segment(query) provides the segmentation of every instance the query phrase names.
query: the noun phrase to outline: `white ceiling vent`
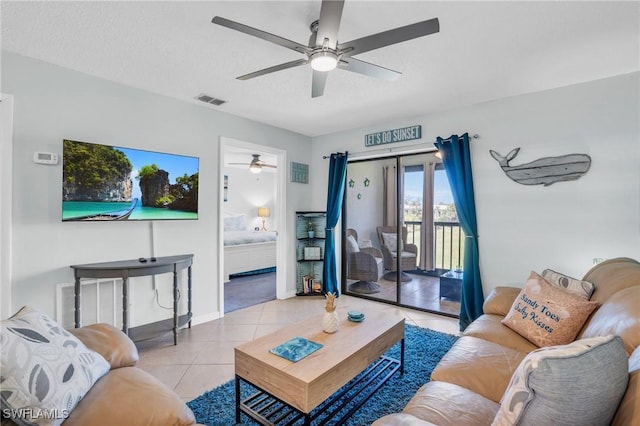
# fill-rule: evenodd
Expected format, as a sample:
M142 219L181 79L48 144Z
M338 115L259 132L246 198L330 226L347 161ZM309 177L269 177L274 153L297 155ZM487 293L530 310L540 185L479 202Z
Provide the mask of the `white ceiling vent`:
M195 99L196 99L203 102L217 106L219 106L227 102L227 101L215 98L205 94L202 93L195 97Z

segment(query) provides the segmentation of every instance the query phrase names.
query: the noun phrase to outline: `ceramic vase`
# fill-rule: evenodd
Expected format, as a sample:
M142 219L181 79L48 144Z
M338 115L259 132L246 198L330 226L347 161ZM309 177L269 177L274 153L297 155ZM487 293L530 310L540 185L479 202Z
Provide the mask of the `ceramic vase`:
M325 312L322 322L322 327L324 332L329 333L334 333L338 331L339 317L336 311L330 312Z

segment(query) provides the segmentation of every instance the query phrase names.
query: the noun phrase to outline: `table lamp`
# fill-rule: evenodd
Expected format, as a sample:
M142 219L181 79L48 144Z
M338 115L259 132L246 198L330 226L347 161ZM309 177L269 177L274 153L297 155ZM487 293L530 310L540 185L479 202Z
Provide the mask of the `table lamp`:
M263 219L262 220L262 227L261 231L267 231L265 224L266 219L265 218L270 216L270 212L269 208L265 207L261 207L259 208L258 209L258 216Z

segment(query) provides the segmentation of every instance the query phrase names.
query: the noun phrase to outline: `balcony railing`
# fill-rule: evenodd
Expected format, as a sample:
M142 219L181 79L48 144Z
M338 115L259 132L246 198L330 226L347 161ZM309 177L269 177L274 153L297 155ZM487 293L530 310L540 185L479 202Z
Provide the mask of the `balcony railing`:
M462 268L462 260L465 240L464 233L460 227L458 222L434 222L434 228L435 268L440 269L451 269ZM422 221L405 221L408 233L407 238L407 242L418 246L418 252L421 253L421 241Z

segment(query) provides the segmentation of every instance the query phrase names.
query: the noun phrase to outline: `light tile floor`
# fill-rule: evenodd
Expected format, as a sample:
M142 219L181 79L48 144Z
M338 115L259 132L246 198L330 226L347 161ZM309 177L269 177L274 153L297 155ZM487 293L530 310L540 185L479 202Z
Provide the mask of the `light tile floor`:
M456 315L460 312L460 303L446 298L440 298L440 278L421 275L411 273L407 273L412 279L401 284L401 296L402 304L408 307L417 307L435 312L446 313ZM380 293L367 294L372 298L393 301L397 301L397 283L383 278L376 282L382 287ZM355 282L353 279L348 282Z
M139 367L153 375L175 391L183 400L188 401L234 377L233 349L236 345L256 338L277 330L285 324L295 322L313 315L321 315L324 311L324 297L295 297L289 299L272 301L239 310L226 314L223 318L178 331L178 345L174 347L172 334L137 343L140 354ZM404 315L406 323L452 334L458 335L458 320L414 310L343 295L339 300L339 313L344 316L348 310L359 310L365 313L372 309L387 309Z

